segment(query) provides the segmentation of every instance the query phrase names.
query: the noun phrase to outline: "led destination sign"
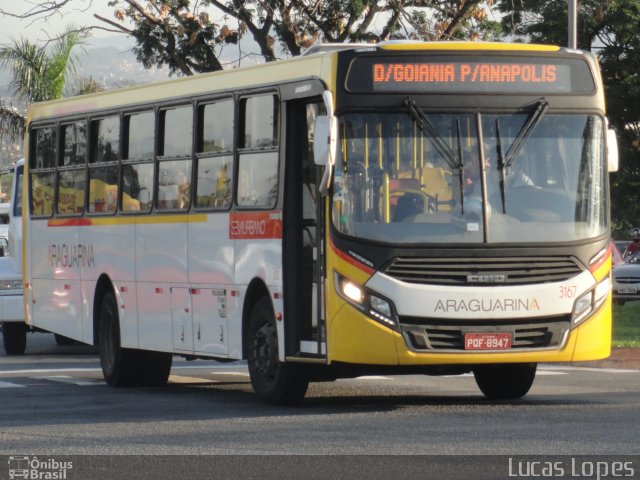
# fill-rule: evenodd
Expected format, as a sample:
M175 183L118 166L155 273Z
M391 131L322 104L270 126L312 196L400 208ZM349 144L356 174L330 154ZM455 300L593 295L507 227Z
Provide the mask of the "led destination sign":
M356 92L419 92L430 93L453 92L476 93L592 93L595 87L589 67L584 61L575 59L554 60L535 58L530 59L514 58L480 60L476 58L466 59L420 59L402 57L398 59L363 57L354 60L349 70L347 80L347 89Z
M417 84L421 88L428 85L453 83L481 86L485 84L500 84L500 88L510 85L543 83L551 86L554 90L567 91L569 87L569 68L565 65L507 64L495 63L387 63L389 64L377 63L373 65L373 79L374 89L388 86L392 89L397 89L399 83Z

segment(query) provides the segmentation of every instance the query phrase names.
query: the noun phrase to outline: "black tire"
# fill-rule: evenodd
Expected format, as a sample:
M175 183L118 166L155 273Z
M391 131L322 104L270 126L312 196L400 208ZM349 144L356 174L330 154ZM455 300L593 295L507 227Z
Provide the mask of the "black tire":
M303 366L279 362L277 332L274 314L269 297L262 297L256 302L251 311L247 331L247 341L248 367L251 381L254 391L262 401L272 404L293 404L298 403L303 399L309 385L309 381Z
M103 298L99 318L99 349L101 365L105 380L110 387L125 387L135 385L138 380L138 351L129 349L121 348L118 308L113 292L107 292Z
M2 324L3 343L6 354L11 355L21 355L25 353L26 347L26 332L27 334L26 325L22 322L9 322Z
M169 353L150 351L137 351L139 364L138 378L139 382L142 386L152 387L162 386L167 383L171 370L173 354Z
M483 394L490 399L499 400L508 400L520 398L527 394L533 383L536 374L537 364L511 364L485 365L476 367L473 371L476 382Z

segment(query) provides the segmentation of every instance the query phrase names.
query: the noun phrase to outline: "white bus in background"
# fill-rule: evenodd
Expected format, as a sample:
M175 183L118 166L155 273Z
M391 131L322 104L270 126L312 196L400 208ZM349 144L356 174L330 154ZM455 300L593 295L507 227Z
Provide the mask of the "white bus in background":
M13 180L14 168L13 166L0 172L0 223L5 224L9 223L9 214L11 206L11 199L13 191Z
M26 336L27 328L24 319L22 275L22 201L23 175L24 163L21 159L14 167L15 175L11 172L13 178L12 188L9 189L13 197L8 203L2 205L7 205L8 223L9 221L7 245L4 256L0 257L0 321L2 325L3 344L6 353L12 355L24 354L26 347Z

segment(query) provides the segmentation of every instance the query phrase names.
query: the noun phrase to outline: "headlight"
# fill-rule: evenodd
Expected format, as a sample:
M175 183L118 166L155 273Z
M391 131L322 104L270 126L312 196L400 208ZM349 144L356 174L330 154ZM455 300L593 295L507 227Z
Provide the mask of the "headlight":
M611 281L609 276L601 281L592 289L581 296L575 301L573 310L572 321L573 325L576 326L587 318L604 303L611 290Z
M349 281L343 281L341 287L343 295L353 302L358 304L362 304L364 297L363 293L360 287L353 283Z
M390 328L397 329L398 325L392 302L377 293L355 283L336 272L335 277L336 288L339 295L356 308L364 313L372 319Z
M0 290L15 290L20 289L21 291L23 287L21 278L16 280L0 280Z

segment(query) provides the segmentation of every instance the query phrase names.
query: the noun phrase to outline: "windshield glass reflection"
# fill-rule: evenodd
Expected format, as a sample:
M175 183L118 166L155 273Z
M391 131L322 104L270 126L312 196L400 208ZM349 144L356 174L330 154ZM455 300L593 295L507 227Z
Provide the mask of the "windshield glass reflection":
M532 122L532 113L479 115L442 113L415 114L409 110L401 113L362 113L343 115L340 125L341 141L334 182L332 219L337 229L347 235L396 244L413 243L497 243L570 241L604 234L607 228L606 199L607 178L604 162L603 126L599 116L542 114ZM422 115L428 126L420 122Z

